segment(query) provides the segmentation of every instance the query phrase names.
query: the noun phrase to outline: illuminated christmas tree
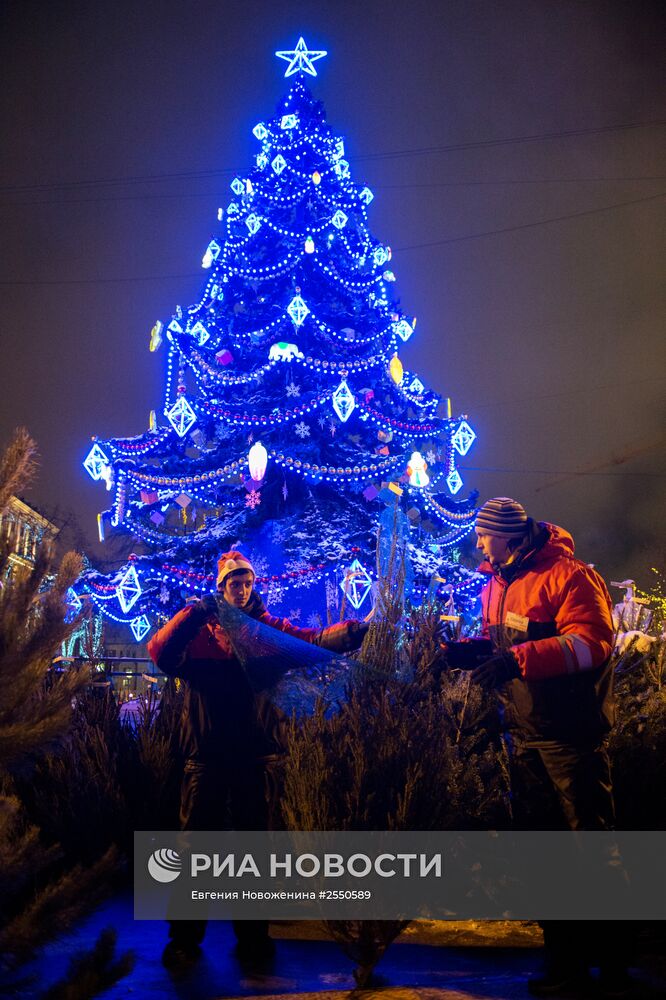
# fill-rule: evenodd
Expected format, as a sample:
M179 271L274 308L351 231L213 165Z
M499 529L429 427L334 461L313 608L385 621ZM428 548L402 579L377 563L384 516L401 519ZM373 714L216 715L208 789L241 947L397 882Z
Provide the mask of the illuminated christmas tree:
M138 638L156 624L156 615L173 613L186 596L215 590L216 560L223 549L240 546L257 568L259 586L273 608L287 612L299 606L320 614L343 599L363 613L369 610L378 523L382 514L386 539L398 537L411 554L407 590L424 588L439 566L460 594L478 589L474 579L447 564L447 554L471 529L476 495L456 501L462 482L455 459L466 454L475 436L464 417L437 416L443 400L401 364L400 347L413 335L415 324L392 299L392 250L372 237L367 221L373 191L352 179L343 140L328 127L322 106L303 83L304 75L316 76L314 62L327 53L309 51L301 38L294 51L275 53L288 62L285 76L295 79L273 118L253 126L258 150L251 168L231 181L232 201L218 212L218 229L202 256L207 277L199 301L152 328L149 349L166 355L165 398L148 432L129 439L95 440L84 464L93 479L102 479L113 492L113 507L99 516L100 534L119 528L134 534L142 550L111 578L89 573L84 584L103 613L129 623Z

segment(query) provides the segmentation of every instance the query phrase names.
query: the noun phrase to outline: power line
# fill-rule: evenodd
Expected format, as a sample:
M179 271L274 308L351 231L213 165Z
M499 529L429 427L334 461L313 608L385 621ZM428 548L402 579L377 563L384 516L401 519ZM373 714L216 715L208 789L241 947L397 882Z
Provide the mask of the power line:
M519 231L575 218L599 214L621 208L649 202L665 197L666 191L656 195L613 204L595 209L591 209L509 227L435 241L393 248L393 253L416 249L427 248L477 239L484 237ZM198 273L191 272L178 274L109 278L46 280L0 280L0 286L7 287L113 283L179 279L197 276Z
M369 162L413 156L438 154L464 150L490 148L508 145L545 141L566 138L658 127L666 125L666 119L656 121L629 123L613 126L606 126L583 129L574 129L493 139L477 140L452 144L389 151L365 154L348 158L353 162ZM0 187L0 193L15 193L29 191L66 190L97 185L121 185L133 183L156 182L180 178L210 177L238 173L231 168L218 168L213 170L193 171L183 171L170 173L138 175L60 182L46 182L30 185L8 185Z
M624 130L631 130L648 127L656 127L666 125L666 120L657 120L652 122L638 123L631 123L615 126L607 126L583 129L573 129L554 132L484 140L473 140L468 142L438 146L416 148L409 150L397 150L384 153L369 154L356 158L365 161L388 158L396 158L411 155L433 154L454 151L482 148L489 148L511 144L516 144L589 135L597 135Z
M482 180L415 182L406 184L373 184L373 188L377 190L396 189L427 188L468 186L534 185L551 184L632 182L662 180L666 179L666 174L645 176L582 177L576 178L527 178L511 179L505 178Z
M626 463L657 448L662 448L666 438L660 437L632 450L619 457L612 458L587 468L571 471L562 471L539 469L503 469L499 468L467 467L468 471L477 471L499 472L513 474L529 474L545 475L557 477L535 488L539 492L572 479L585 476L616 477L636 477L666 479L666 472L612 472L604 471L610 466L618 466Z
M666 175L651 175L653 176L560 178L509 179L418 182L403 184L373 184L373 190L411 190L454 187L496 186L516 186L594 183L619 183L659 181L666 180ZM114 195L85 198L53 199L34 201L0 201L0 207L31 207L64 206L83 204L116 203L126 201L142 201L198 198L223 199L229 195L225 192L190 192Z
M666 381L666 376L657 376L636 380L625 380L618 382L595 386L586 385L585 388L564 390L552 393L544 393L492 402L483 402L469 405L469 412L476 413L484 408L492 409L506 405L528 403L572 395L586 396L593 392L619 389L628 386L640 385L647 383Z
M181 279L193 277L202 277L200 272L143 276L131 276L104 278L45 280L28 280L12 281L0 280L0 286L10 286L14 287L25 286L44 286L77 285L135 282Z
M440 240L392 248L393 253L416 249L428 248L477 239L488 236L497 235L534 228L552 223L599 214L616 209L649 202L665 197L666 191L652 196L636 199L594 209L585 210L528 223L456 237L452 237Z
M642 472L617 472L556 470L546 469L524 469L493 467L481 467L459 466L462 471L466 471L534 475L555 475L570 478L574 478L583 476L628 477L666 478L666 473Z

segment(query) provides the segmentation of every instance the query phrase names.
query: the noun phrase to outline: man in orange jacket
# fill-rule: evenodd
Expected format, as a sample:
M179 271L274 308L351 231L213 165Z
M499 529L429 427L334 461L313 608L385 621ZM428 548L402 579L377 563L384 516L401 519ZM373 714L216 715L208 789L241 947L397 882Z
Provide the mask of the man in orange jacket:
M517 501L502 496L488 501L480 508L475 524L477 547L485 556L479 570L489 576L482 592L483 637L491 641L494 654L471 671L472 680L497 692L511 758L512 804L515 824L521 829L554 829L565 824L572 830L608 830L614 824L614 805L606 738L614 720L611 655L613 640L611 601L602 578L591 567L575 558L572 535L554 524L534 522ZM547 962L547 974L529 983L530 992L537 996L556 996L569 989L585 988L595 937L601 928L588 923L584 930L569 922L551 921L543 923ZM618 946L618 925L601 936L601 988L609 995L620 995L619 987L627 975Z
M210 595L178 612L148 643L148 653L161 672L185 681L185 696L181 727L181 745L186 758L181 793L180 822L181 830L266 829L269 820L265 791L265 759L276 751L274 734L279 722L264 701L254 693L240 660L235 655L230 636L218 618L218 596ZM347 652L359 647L369 626L350 620L323 629L301 628L269 614L254 587L255 573L250 561L235 549L222 555L218 563L217 589L224 601L264 625L335 652ZM163 954L163 964L173 969L183 968L198 958L206 927L206 921L170 921L170 939ZM239 921L232 923L238 940L237 955L244 961L258 962L271 956L273 947L265 921Z

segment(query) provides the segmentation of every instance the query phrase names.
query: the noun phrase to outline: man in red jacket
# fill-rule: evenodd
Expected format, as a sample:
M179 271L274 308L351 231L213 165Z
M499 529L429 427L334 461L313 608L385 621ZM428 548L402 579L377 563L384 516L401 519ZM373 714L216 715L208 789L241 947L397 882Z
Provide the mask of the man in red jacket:
M268 813L265 791L265 759L277 750L273 736L278 720L260 696L255 695L242 665L234 653L231 639L218 617L218 597L210 595L180 610L148 643L148 653L161 672L185 681L184 707L181 722L181 743L185 758L180 807L181 830L211 830L222 829L259 830L267 829ZM226 602L264 625L335 652L345 652L360 647L368 625L350 620L323 629L301 628L268 613L254 588L255 574L250 561L235 549L222 555L218 563L217 589ZM164 965L177 970L197 959L206 928L206 921L170 921L170 939L163 954ZM260 961L271 956L274 947L265 921L237 921L232 924L238 941L237 954L243 960Z
M479 569L489 577L482 593L483 636L492 641L494 655L471 671L473 680L497 692L511 756L512 804L515 824L522 829L555 829L564 824L573 830L609 830L614 824L614 807L606 738L614 720L611 655L613 640L611 602L604 581L591 567L575 558L572 535L554 524L534 522L517 501L501 496L485 502L476 518L477 547L485 557ZM548 974L529 983L530 992L537 996L555 996L568 989L585 988L592 943L600 928L590 923L579 929L570 922L550 921L543 924ZM602 936L602 989L615 996L627 973L617 947L617 925Z

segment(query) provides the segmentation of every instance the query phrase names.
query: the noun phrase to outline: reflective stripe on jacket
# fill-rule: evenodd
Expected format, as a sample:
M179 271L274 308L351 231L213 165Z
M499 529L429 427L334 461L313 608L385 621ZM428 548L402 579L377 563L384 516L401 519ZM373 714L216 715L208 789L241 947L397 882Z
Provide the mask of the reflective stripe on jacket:
M603 580L593 569L574 557L574 543L570 535L557 525L530 523L531 535L510 563L498 570L485 563L479 569L491 576L482 593L483 634L491 639L498 650L510 650L518 664L522 677L504 686L499 695L504 704L506 724L528 736L558 739L595 739L610 728L613 720L611 671L608 662L612 648L613 630L610 599Z

